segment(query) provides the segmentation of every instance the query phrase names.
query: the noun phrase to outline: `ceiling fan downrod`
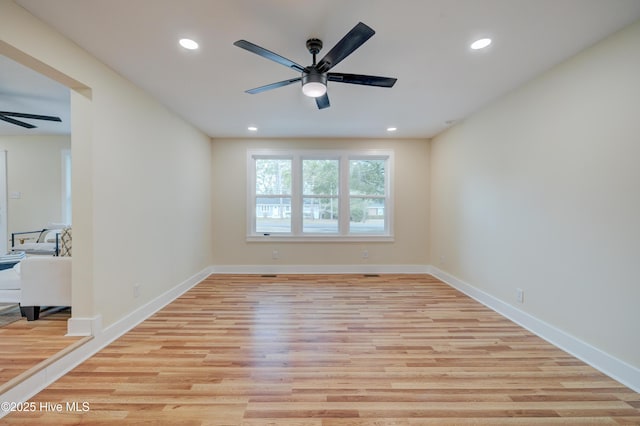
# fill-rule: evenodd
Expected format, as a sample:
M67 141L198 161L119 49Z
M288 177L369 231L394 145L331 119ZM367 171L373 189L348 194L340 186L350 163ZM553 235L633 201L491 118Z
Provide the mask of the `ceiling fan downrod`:
M313 60L312 67L316 67L316 56L320 51L322 49L323 45L322 40L313 38L308 40L307 39L306 46L308 50L312 55L313 56Z

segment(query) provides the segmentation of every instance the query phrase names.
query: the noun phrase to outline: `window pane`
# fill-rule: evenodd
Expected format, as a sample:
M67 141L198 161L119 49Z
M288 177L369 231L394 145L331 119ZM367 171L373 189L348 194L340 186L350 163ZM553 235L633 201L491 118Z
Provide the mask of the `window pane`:
M350 200L350 233L355 234L381 234L385 232L385 204L384 199L368 198L356 198L352 197Z
M291 195L291 160L287 159L255 159L256 175L256 194L263 195Z
M256 198L256 233L266 233L291 232L291 198L287 197L272 197L268 198Z
M385 160L379 159L374 160L350 160L350 175L349 186L351 195L385 195Z
M303 198L303 232L308 233L338 233L338 198L323 197L321 198Z
M339 161L328 159L308 159L302 161L303 169L303 195L334 195L338 194L339 180Z

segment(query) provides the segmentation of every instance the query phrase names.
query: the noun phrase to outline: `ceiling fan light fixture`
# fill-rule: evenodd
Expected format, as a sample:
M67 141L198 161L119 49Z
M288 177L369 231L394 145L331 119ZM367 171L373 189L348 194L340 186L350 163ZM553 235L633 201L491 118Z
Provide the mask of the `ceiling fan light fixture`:
M316 98L324 95L327 90L325 85L321 83L315 82L311 82L304 84L302 90L305 96Z
M315 98L320 97L326 94L327 90L327 86L326 85L327 79L326 75L319 73L313 69L309 73L302 76L302 90L304 95Z

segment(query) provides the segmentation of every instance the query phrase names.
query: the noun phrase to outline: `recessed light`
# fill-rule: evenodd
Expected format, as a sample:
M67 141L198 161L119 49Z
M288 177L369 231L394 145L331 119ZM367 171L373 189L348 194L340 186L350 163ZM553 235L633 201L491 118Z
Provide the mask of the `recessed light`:
M184 48L190 50L194 50L198 49L199 45L197 42L191 39L185 38L183 38L179 40L179 44Z
M493 41L489 38L483 38L477 40L470 45L471 49L476 50L482 49L488 47L492 42Z
M250 131L255 132L259 129L258 128L254 126L249 126L247 129Z
M394 132L398 129L395 127L388 127L386 130L389 132Z

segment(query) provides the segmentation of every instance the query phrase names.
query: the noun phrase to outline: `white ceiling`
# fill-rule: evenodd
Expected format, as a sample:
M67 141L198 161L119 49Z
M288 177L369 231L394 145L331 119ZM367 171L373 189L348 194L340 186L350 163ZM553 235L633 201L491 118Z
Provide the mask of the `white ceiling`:
M212 137L389 137L385 130L389 125L399 128L394 137L431 137L447 127L447 122L461 120L484 105L622 27L640 18L640 0L199 0L15 0L26 8ZM232 45L235 40L245 39L301 64L309 65L312 59L304 44L311 37L323 39L324 45L320 58L360 20L374 29L377 34L331 71L395 77L399 80L392 89L329 83L330 109L318 110L313 99L305 97L297 84L254 95L245 94L243 90L299 76L294 71ZM486 51L470 51L469 44L478 37L490 37L495 41ZM199 41L201 48L195 52L184 51L176 42L183 36ZM246 131L249 124L260 128L256 135Z
M10 117L37 126L33 129L28 129L0 120L0 135L66 134L70 133L70 96L69 89L50 79L26 67L0 55L0 111L4 111L44 115L52 115L60 117L63 122L56 122Z

